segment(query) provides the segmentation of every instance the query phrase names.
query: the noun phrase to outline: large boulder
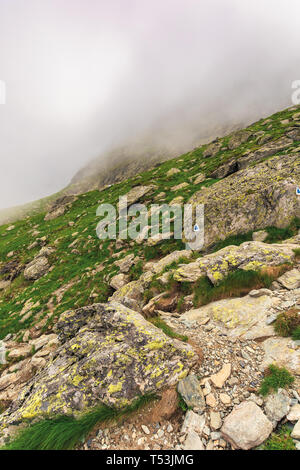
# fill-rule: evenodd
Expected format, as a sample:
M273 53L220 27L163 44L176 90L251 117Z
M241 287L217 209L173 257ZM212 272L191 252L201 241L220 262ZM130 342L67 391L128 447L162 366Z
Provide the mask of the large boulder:
M196 359L192 347L177 340L171 340L159 329L145 320L139 313L113 302L108 304L97 304L74 311L68 311L63 314L56 325L61 345L56 351L48 365L29 382L19 398L0 418L0 427L26 419L31 419L60 414L76 414L87 411L101 403L119 408L126 406L141 395L158 392L164 388L172 386L185 377Z
M221 431L224 438L231 443L235 449L239 449L248 450L258 446L266 440L271 433L273 428L272 424L257 405L251 401L246 401L238 405L234 409L225 419Z
M230 273L238 269L247 270L257 270L269 266L277 266L283 264L292 262L295 258L295 251L296 245L290 244L266 244L262 242L253 242L244 242L239 246L228 246L216 252L197 259L195 262L179 266L174 275L175 280L181 282L185 281L190 282L194 282L203 276L207 276L213 284L217 284Z
M205 232L204 249L219 240L234 235L262 229L268 226L285 227L295 217L300 217L300 200L296 193L296 187L300 179L300 161L299 154L292 153L287 155L275 157L257 165L235 173L207 188L203 188L192 196L189 202L194 206L205 204Z

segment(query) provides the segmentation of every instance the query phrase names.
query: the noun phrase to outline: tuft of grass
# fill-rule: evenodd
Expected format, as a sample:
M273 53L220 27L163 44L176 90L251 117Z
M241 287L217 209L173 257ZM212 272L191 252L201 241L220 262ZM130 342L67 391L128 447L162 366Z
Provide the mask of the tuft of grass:
M273 364L268 367L266 375L261 384L259 391L261 395L266 396L272 392L276 392L280 388L284 388L292 384L295 380L288 370L284 368L280 368Z
M280 314L277 318L274 324L274 328L276 333L281 336L285 337L292 336L293 332L298 328L300 329L300 312L299 310L294 308Z
M247 233L231 236L223 240L219 240L213 247L213 252L219 251L219 250L228 246L232 246L233 245L238 246L245 242L250 241L252 241L252 233L254 232L247 232Z
M146 395L139 398L129 406L120 411L104 405L98 407L88 413L77 419L70 416L62 416L52 419L47 419L31 425L20 432L11 443L7 444L2 450L68 450L73 449L78 444L83 441L88 434L98 423L118 419L130 414L134 412L157 397L153 395Z
M295 256L297 260L300 259L300 248L295 249L293 250L295 254Z
M298 218L294 218L288 226L284 228L271 227L267 227L265 230L268 232L268 236L266 240L264 241L267 243L275 243L279 241L285 240L292 237L297 234L297 232L300 227L300 219Z
M184 400L181 394L177 391L178 399L178 407L185 413L189 410L193 408L191 407L189 407Z
M261 271L251 271L237 270L230 274L217 285L215 287L207 277L203 277L196 282L194 289L194 306L197 307L204 305L217 300L233 297L239 297L248 294L252 289L269 288L274 280L277 278L277 274ZM278 272L282 273L281 268Z
M296 450L295 444L292 437L291 436L291 430L287 426L283 426L278 432L272 434L269 438L264 444L261 448L263 450Z
M293 330L292 335L292 339L295 341L299 341L300 339L300 326L299 326Z
M188 342L188 337L177 333L169 326L159 317L154 317L149 319L149 323L150 322L154 325L162 330L165 334L171 338L179 339L180 340L184 342Z

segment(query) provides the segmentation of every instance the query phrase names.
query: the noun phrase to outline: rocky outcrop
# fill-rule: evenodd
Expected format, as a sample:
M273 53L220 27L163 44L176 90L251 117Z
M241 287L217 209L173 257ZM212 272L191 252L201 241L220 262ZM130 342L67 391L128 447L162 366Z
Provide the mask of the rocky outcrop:
M265 162L231 175L207 188L203 188L192 196L189 202L195 206L201 204L205 204L205 237L204 248L209 246L218 240L237 234L262 229L268 226L285 227L295 217L300 217L300 200L295 190L300 178L300 158L298 154L291 154L283 156L275 157Z
M230 337L240 337L246 339L255 339L267 337L275 335L273 326L267 324L267 320L271 306L278 304L278 300L267 295L263 295L256 298L248 295L240 298L226 299L213 302L200 308L191 310L182 315L182 318L191 321L196 320L200 322L206 318L210 318L223 327Z
M74 311L64 312L56 326L61 345L54 354L51 360L28 384L17 401L0 418L0 427L25 419L30 419L61 414L76 414L90 409L96 405L102 403L120 408L132 402L135 398L148 393L154 393L168 386L174 385L187 374L196 357L191 347L177 340L171 340L160 330L145 320L140 314L117 303L97 304Z
M216 284L226 277L229 273L239 269L246 270L257 270L269 266L277 266L286 263L292 262L295 258L294 249L298 246L291 244L266 244L262 242L246 242L238 246L228 246L212 254L199 258L194 262L180 266L174 273L174 280L181 282L194 282L203 276L207 276L213 284Z
M69 209L73 203L76 199L75 196L69 195L71 196L64 196L58 199L52 203L50 208L44 219L45 221L49 221L57 218L65 213L67 209Z

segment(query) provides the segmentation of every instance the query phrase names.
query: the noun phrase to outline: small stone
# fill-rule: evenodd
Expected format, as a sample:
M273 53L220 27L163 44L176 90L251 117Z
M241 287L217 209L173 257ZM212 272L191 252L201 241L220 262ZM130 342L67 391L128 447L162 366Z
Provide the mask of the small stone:
M268 236L269 235L267 231L266 231L260 230L262 231L253 232L252 237L253 241L255 241L264 242Z
M213 430L217 430L221 428L222 424L222 420L219 412L210 411L210 426Z
M217 401L213 393L209 393L211 394L207 395L206 400L206 404L209 406L214 408L217 404Z
M170 433L174 432L173 431L173 427L172 424L169 424L167 428L167 432Z
M210 436L210 438L214 441L216 441L220 439L221 435L219 432L212 432Z
M190 410L186 413L185 417L184 422L181 429L181 432L185 434L191 432L189 431L194 431L199 434L201 434L205 425L205 419L204 415L199 415L195 413L191 410Z
M190 431L187 436L184 445L184 450L204 450L204 447L202 442L199 436L196 432L192 431Z
M211 376L210 379L217 388L222 388L224 385L226 381L230 376L231 372L231 364L229 363L225 364L224 365L220 371L218 373Z
M219 396L220 400L223 404L228 405L231 403L231 399L229 395L225 393L221 393Z
M295 439L300 439L300 420L299 420L294 427L292 433L291 432L291 437Z
M141 427L144 433L148 435L150 434L150 430L149 429L146 425L142 425Z
M207 445L206 448L206 450L214 450L214 445L213 440L210 440Z
M288 415L287 414L287 419L292 422L294 422L300 420L300 404L295 404L291 409Z

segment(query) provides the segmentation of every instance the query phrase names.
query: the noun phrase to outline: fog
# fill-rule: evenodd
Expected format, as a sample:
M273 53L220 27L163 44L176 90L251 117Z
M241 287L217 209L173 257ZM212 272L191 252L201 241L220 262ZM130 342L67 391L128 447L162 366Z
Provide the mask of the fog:
M55 192L67 185L77 170L94 158L113 148L146 136L148 140L177 149L192 146L196 140L221 131L223 127L241 126L285 107L291 106L292 82L300 78L299 62L300 26L300 0L62 0L0 0L0 78L6 85L6 104L0 105L0 208L28 202Z

